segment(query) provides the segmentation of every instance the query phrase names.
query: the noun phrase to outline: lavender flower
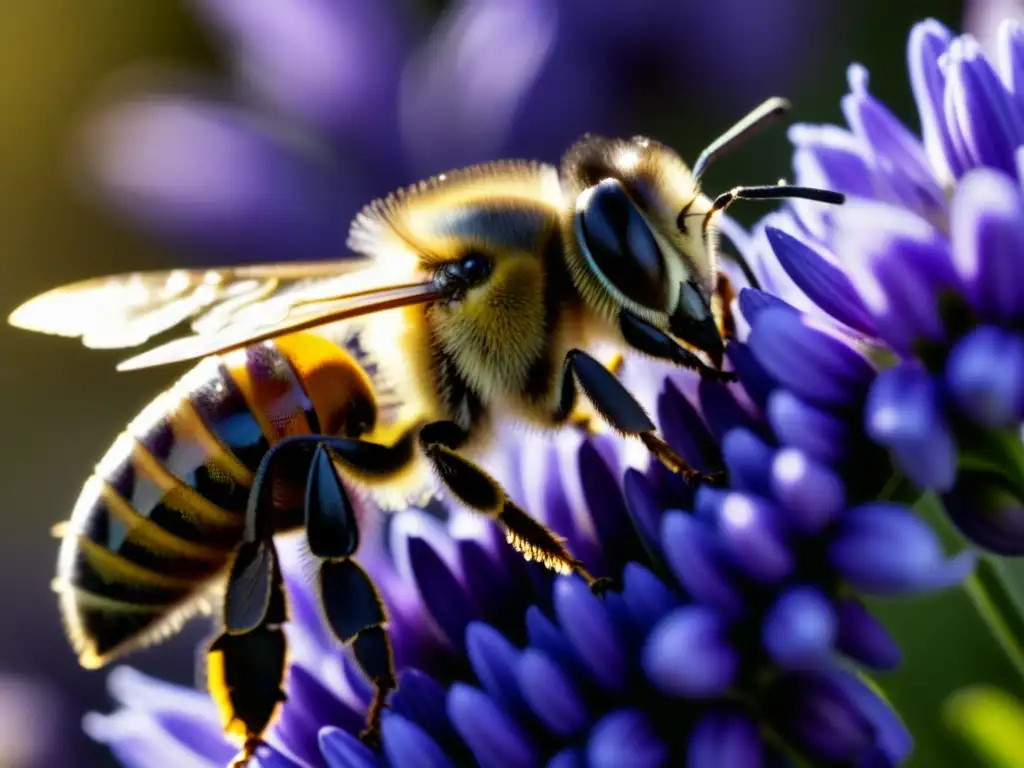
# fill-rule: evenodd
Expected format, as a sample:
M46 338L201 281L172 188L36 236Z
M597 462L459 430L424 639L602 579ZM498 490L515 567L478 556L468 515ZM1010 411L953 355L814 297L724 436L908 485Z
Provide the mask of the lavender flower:
M912 30L908 52L912 83L922 123L923 140L915 138L869 91L866 71L856 65L849 70L851 92L842 102L850 128L800 125L792 129L798 183L817 183L849 194L847 205L827 213L802 206L766 218L760 226L759 268L766 290L780 294L869 353L879 367L863 409L844 421L888 449L899 468L919 489L941 491L952 519L970 539L1002 554L1024 554L1024 448L1020 437L1024 414L1024 343L1020 322L1024 312L1024 291L1017 276L1024 251L1024 199L1020 188L1019 147L1024 141L1024 102L1019 97L1024 66L1024 28L1009 21L1000 30L998 66L992 64L969 36L956 38L935 21L925 21Z

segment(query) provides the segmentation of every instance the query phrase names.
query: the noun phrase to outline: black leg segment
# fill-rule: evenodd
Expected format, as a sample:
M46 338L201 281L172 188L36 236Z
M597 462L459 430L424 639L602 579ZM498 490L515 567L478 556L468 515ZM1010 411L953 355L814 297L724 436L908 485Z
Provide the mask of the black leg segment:
M351 556L355 554L359 540L357 523L349 496L334 466L335 459L348 463L333 451L340 442L349 462L354 457L364 459L363 470L369 465L383 472L388 465L393 471L401 466L394 455L393 465L381 460L387 450L384 446L351 439L325 439L314 455L307 480L306 505L306 535L310 551L319 558L318 589L323 614L333 634L344 645L350 644L357 664L374 686L375 694L367 715L366 728L361 737L369 744L379 744L381 715L388 695L397 686L390 641L384 626L387 621L386 608L370 576Z
M655 426L634 397L616 377L590 355L578 349L569 351L563 366L560 399L555 412L556 418L564 419L571 413L575 400L575 386L579 386L601 416L611 427L620 433L640 439L656 458L672 471L682 475L685 479L706 482L715 482L717 478L704 476L693 468L656 434Z
M492 517L505 529L507 541L528 560L535 560L552 570L562 573L577 573L594 591L601 591L609 585L606 579L595 578L565 547L563 540L512 502L498 482L477 465L457 452L469 440L466 431L453 422L443 421L425 425L420 433L420 443L424 454L432 464L440 479L456 498L472 510ZM609 376L613 375L601 366Z
M666 360L682 367L697 370L702 377L722 381L735 381L735 374L709 367L696 355L678 343L668 334L624 309L619 316L621 331L626 342L632 347L645 354L655 358ZM717 359L720 363L722 346L719 340Z
M264 625L248 633L237 635L225 633L214 640L207 651L207 686L221 715L226 733L242 741L243 747L231 766L246 766L260 744L263 732L274 717L279 706L286 698L283 688L286 659L286 641L281 628Z

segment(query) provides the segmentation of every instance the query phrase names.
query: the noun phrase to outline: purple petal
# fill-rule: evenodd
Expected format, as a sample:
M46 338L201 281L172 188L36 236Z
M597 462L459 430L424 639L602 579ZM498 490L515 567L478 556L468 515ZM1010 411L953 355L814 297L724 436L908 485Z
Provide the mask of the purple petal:
M973 165L995 168L1015 175L1014 151L1024 138L1024 125L1010 96L973 38L963 36L950 43L947 89L947 104L951 97L953 113L967 153ZM947 106L947 117L951 114Z
M807 295L829 314L853 328L871 336L876 335L876 327L873 319L846 274L833 263L834 257L779 229L767 226L766 235L776 256L789 275Z
M739 295L739 305L741 313L748 324L753 325L762 312L773 309L785 310L799 312L796 308L777 296L755 288L743 288Z
M480 684L490 697L506 711L516 716L526 711L526 703L523 699L516 677L516 669L519 661L520 653L503 634L494 628L486 624L475 622L468 627L466 634L467 653L474 672Z
M871 614L860 600L850 596L839 601L837 605L838 632L836 642L837 649L859 662L876 669L883 670L895 669L903 659L900 647L880 622Z
M119 762L127 768L161 768L169 759L180 765L194 765L198 768L213 768L219 764L219 756L201 754L175 738L165 731L146 713L132 709L122 709L111 715L87 714L83 720L83 727L88 737L109 747Z
M386 146L397 146L396 115L397 85L405 54L405 25L396 2L369 3L302 0L286 3L250 3L243 0L202 0L198 3L207 18L231 36L231 44L247 84L284 111L321 127L349 145L354 154L368 146L351 147L354 141L367 142L383 155Z
M113 202L153 228L185 245L252 261L263 259L315 259L344 242L345 227L336 214L345 205L332 173L318 159L292 141L246 112L184 96L154 96L125 103L104 116L94 131L93 172Z
M952 33L937 21L930 19L915 25L911 31L907 55L913 93L921 120L924 144L932 166L941 181L951 180L963 173L964 165L953 145L946 127L943 108L946 77L940 61L953 37Z
M453 764L434 740L418 726L399 715L385 713L382 722L382 745L390 765L414 765L426 768L451 768Z
M633 621L645 634L663 616L679 604L679 599L654 573L638 563L629 563L624 567L622 579L623 585L621 595Z
M836 617L832 604L819 590L809 587L795 587L782 594L769 611L762 629L762 638L769 655L781 668L794 670L819 668L829 661L836 635Z
M628 765L634 768L656 768L663 764L668 755L668 747L657 733L645 714L637 710L628 709L617 711L605 716L595 725L590 737L587 754L588 758L587 764L593 768L618 768Z
M517 676L523 697L549 731L560 738L568 738L583 732L589 724L588 709L584 698L573 682L556 663L540 651L528 648L519 660Z
M712 609L701 606L685 606L667 615L652 631L642 651L642 666L647 677L654 686L667 694L691 698L711 697L723 692L734 682L739 672L741 659L728 636L728 627L723 619Z
M253 768L301 768L300 764L273 748L267 745L261 745L255 752L254 758L251 762Z
M891 450L900 467L913 482L923 488L932 488L944 491L951 487L956 477L957 452L953 436L947 424L935 385L927 372L913 364L903 364L880 373L870 391L865 410L865 429L872 439Z
M411 538L409 542L409 559L419 592L430 615L454 649L464 648L464 637L466 626L478 613L461 583L449 569L445 562L425 539Z
M624 485L627 502L627 510L641 539L650 552L656 554L660 553L660 546L658 533L663 511L654 495L654 491L646 478L637 470L631 468L626 471L624 479Z
M445 709L446 689L432 678L419 670L407 668L400 672L398 689L389 698L388 705L391 710L419 726L438 743L443 745L452 743L456 738L451 724L448 720ZM472 624L467 633L467 646L469 643L468 635L472 632Z
M999 67L1004 85L1015 97L1018 111L1024 109L1024 28L1019 21L1012 19L1006 19L1000 24L997 35Z
M582 481L583 497L594 527L597 539L601 542L608 562L617 563L638 559L642 553L630 524L628 511L619 484L619 473L612 468L591 441L581 443L578 453L578 471Z
M716 505L716 520L717 528L736 567L758 582L769 585L779 583L793 572L795 565L793 555L784 539L784 524L780 511L769 502L761 498L731 491L721 497L721 502Z
M457 167L492 158L508 138L515 116L551 54L558 21L555 9L536 2L509 3L461 3L439 23L426 46L419 52L405 72L401 96L401 114L405 144L421 170L432 173L447 167Z
M850 346L834 336L810 326L805 318L790 310L770 309L761 313L755 321L749 340L750 348L759 362L782 384L804 399L827 407L846 406L859 401L875 372L867 360Z
M848 700L856 706L873 727L877 747L888 759L890 765L901 765L910 755L913 749L913 741L910 733L890 706L860 679L855 675L844 670L834 669L825 673L831 685L836 687Z
M964 552L950 560L946 559L935 533L920 517L900 505L880 502L851 509L841 519L828 553L828 560L837 571L857 589L869 594L888 595L923 593L942 589L962 581L974 566L974 558L970 552Z
M770 468L773 460L774 449L770 447L757 435L747 429L738 429L728 432L722 441L722 453L729 471L730 485L737 490L746 491L756 495L771 496Z
M566 748L550 759L545 768L586 768L586 761L585 756L579 748Z
M465 581L465 588L469 595L472 604L479 606L482 618L497 622L506 614L510 606L518 604L522 598L518 592L519 588L511 574L501 568L500 564L482 544L470 539L460 539L456 543L461 573L473 575Z
M692 404L679 390L671 379L666 379L662 392L658 395L657 406L658 422L665 440L693 467L703 472L710 472L719 467L721 462L716 443L704 422Z
M774 432L782 444L798 449L824 464L838 464L848 456L852 440L852 428L847 420L809 403L787 390L779 389L772 393L767 404L767 416Z
M686 754L686 768L761 768L766 765L765 747L762 741L758 724L743 712L727 710L713 710L700 717L691 732Z
M799 450L787 447L777 453L771 466L771 482L774 496L785 508L786 522L804 534L819 533L844 510L846 499L846 493L843 481L831 468L815 461Z
M556 660L561 667L571 672L575 679L587 679L590 675L570 642L561 631L541 610L538 606L534 605L527 608L526 615L527 636L530 645L541 650L549 656Z
M709 379L702 379L699 385L699 399L701 410L715 439L720 443L726 433L734 429L743 428L755 428L756 424L753 418L737 399L731 387Z
M732 341L727 347L726 356L748 395L755 404L763 410L769 395L777 385L775 381L756 360L748 345Z
M949 242L931 223L903 207L871 201L850 200L836 211L835 251L842 260L848 275L860 294L867 308L875 318L879 334L899 353L912 354L917 343L923 340L941 341L945 340L945 326L940 311L940 296L946 291L960 291L960 282L952 263Z
M862 138L875 154L877 170L885 175L899 202L926 217L945 216L947 200L921 142L897 119L887 107L869 93L867 86L867 71L859 65L852 65L848 71L851 94L843 98L842 105L845 116L856 134Z
M554 597L555 609L559 624L591 675L606 689L620 691L627 685L629 662L617 628L611 621L601 602L580 579L562 577L556 580Z
M817 761L821 761L856 764L857 759L875 748L874 726L853 700L824 673L791 673L781 679L769 693L766 704L781 733Z
M953 399L965 414L983 426L995 429L1014 426L1024 415L1024 338L992 326L982 326L958 342L947 359L946 381Z
M508 714L483 692L466 684L456 683L451 687L448 698L448 713L451 721L462 736L480 764L500 768L533 768L540 763L540 756L535 746L526 734Z
M283 707L275 727L280 738L297 757L306 761L314 761L320 752L318 733L324 723L331 723L351 732L358 732L364 727L364 716L344 703L325 687L323 683L308 670L297 664L290 667L287 683L288 699Z
M332 726L328 726L321 729L319 736L320 749L330 768L378 768L382 763L382 759L351 734L339 728Z
M878 195L878 182L876 172L863 141L848 131L833 125L794 124L789 128L788 137L795 147L794 166L797 172L797 183L840 191L852 197L871 199Z
M971 471L962 473L953 489L942 498L951 519L965 536L977 544L995 553L1008 556L1024 556L1024 503L1001 476L983 471Z
M720 541L707 525L681 512L671 512L664 516L661 529L664 552L667 562L678 581L695 600L710 605L728 616L735 617L741 615L745 608L744 601L725 563Z
M1024 201L1014 179L988 169L978 169L965 175L954 193L951 209L951 222L954 264L964 284L966 296L980 317L1011 323L1024 319L1024 282L1020 278L1024 257Z
M182 712L166 710L153 713L156 723L168 734L180 743L188 745L193 750L218 762L228 762L237 754L237 750L227 743L222 729L215 723Z

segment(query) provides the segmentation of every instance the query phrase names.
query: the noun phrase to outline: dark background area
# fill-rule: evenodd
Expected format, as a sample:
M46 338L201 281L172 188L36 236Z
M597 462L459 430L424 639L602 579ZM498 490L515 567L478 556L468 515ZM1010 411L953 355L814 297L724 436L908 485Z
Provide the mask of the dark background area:
M107 78L140 61L157 61L214 73L224 66L223 55L186 3L161 0L0 0L0 309L6 312L34 293L68 281L106 272L201 263L202 257L176 249L130 226L81 193L74 181L80 127ZM61 755L7 763L0 744L0 767L25 768L31 765L112 766L107 750L90 745L78 726L82 712L111 707L105 689L105 673L80 670L63 636L50 584L57 551L48 529L68 514L83 482L120 428L170 380L166 369L121 375L113 370L119 354L87 351L68 341L31 335L0 325L3 458L0 481L6 503L0 513L0 673L34 681L56 698L34 699L0 678L11 706L40 727L52 720L61 736L44 740ZM803 0L777 23L799 26L799 33L771 27L771 17L762 25L758 59L740 62L752 72L771 63L779 84L750 94L743 105L730 95L738 83L716 79L719 68L713 54L744 57L744 46L716 39L731 27L728 19L704 24L721 7L737 12L743 4L693 2L697 24L690 34L709 53L695 64L683 87L661 83L657 72L643 72L644 62L622 61L621 73L646 85L626 119L631 133L648 133L675 146L691 160L706 142L755 102L777 90L794 100L796 121L838 122L847 64L858 60L870 69L872 90L917 131L905 64L905 39L913 21L931 15L958 29L964 5L953 0L922 2ZM722 160L709 176L711 187L772 181L790 172L785 129L776 129ZM132 663L154 674L189 683L193 672L193 648L206 629L197 622L172 642L134 656ZM444 4L432 1L423 7L435 14ZM561 147L552 147L545 160L557 160ZM761 213L747 210L740 219Z

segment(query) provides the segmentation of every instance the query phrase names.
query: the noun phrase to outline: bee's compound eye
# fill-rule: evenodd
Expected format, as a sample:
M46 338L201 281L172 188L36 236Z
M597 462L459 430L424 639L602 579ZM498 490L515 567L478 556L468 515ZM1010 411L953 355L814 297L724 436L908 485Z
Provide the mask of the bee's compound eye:
M469 254L462 258L459 265L459 272L468 287L478 284L487 278L490 273L491 267L490 261L486 255L474 252Z
M577 202L576 231L582 247L600 276L628 298L644 306L667 312L666 269L663 256L647 222L619 181L615 179L605 179L582 194Z

